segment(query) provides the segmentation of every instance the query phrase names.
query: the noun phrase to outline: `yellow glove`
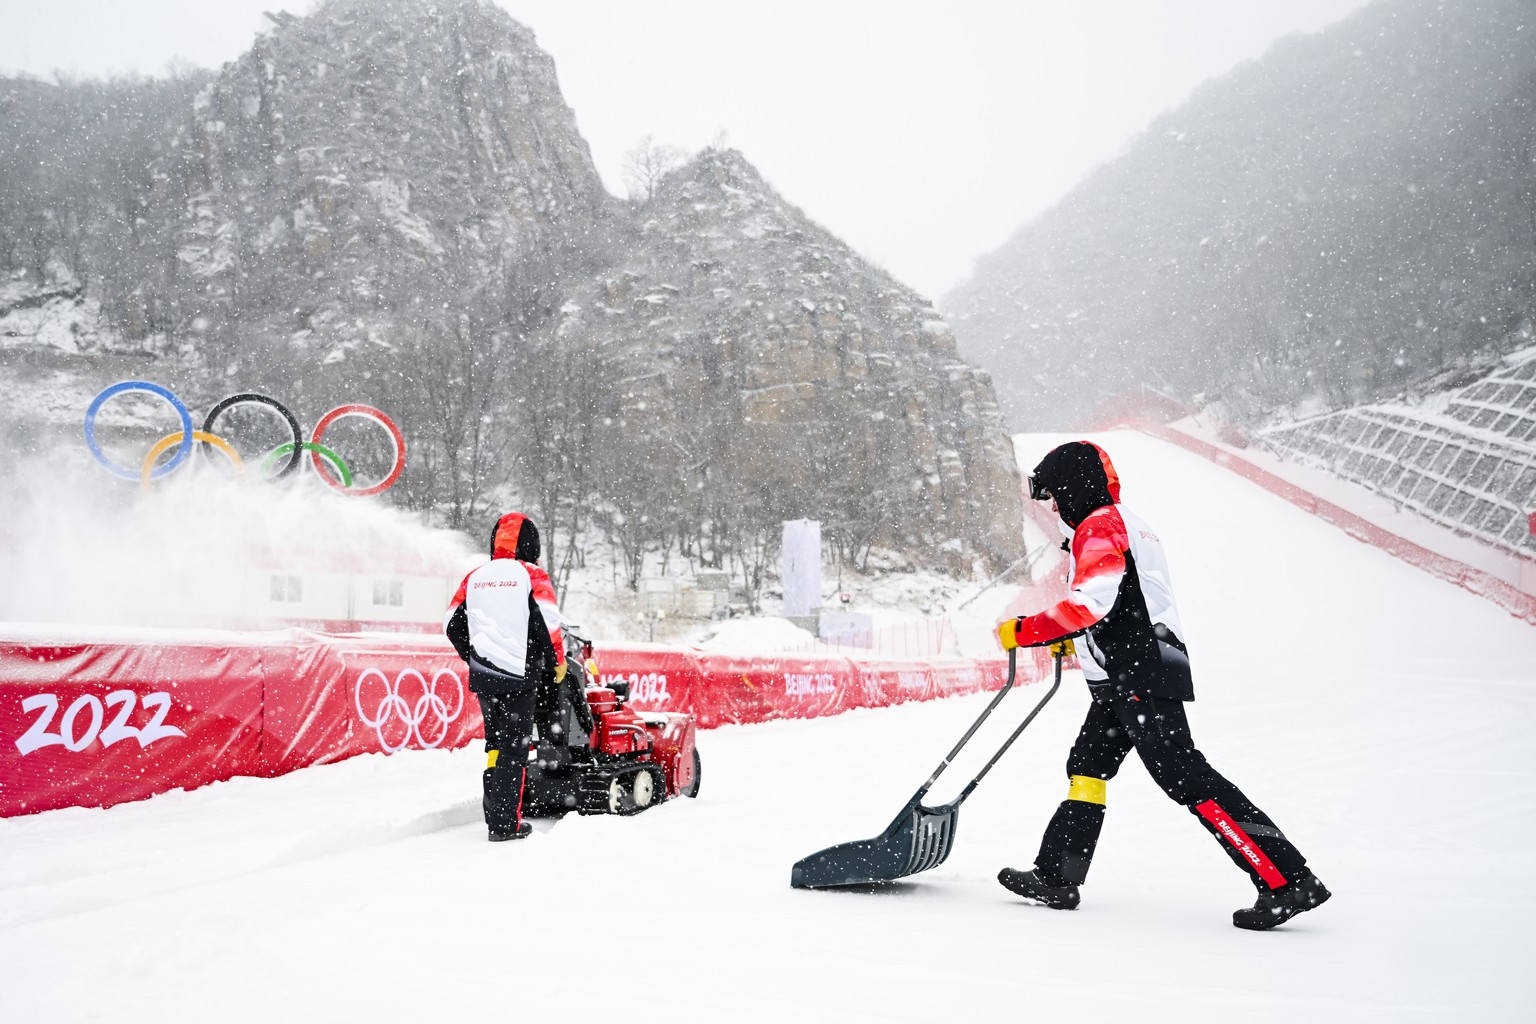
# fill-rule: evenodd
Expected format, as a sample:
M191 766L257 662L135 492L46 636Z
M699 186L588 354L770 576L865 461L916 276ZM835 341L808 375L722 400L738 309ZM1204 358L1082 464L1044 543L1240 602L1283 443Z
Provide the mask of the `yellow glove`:
M1062 657L1075 655L1075 648L1072 639L1068 638L1064 638L1049 645L1049 650L1053 657Z
M1020 619L1014 618L1001 622L997 628L997 634L1004 651L1012 650L1018 646L1017 633L1017 627Z
M567 663L563 661L556 664L554 672L556 683L562 682L566 674L567 668Z

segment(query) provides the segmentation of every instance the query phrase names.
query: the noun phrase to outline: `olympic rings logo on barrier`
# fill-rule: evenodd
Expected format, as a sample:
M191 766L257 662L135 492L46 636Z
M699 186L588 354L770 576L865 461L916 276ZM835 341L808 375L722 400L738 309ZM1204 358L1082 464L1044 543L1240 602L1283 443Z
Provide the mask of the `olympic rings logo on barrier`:
M413 740L422 748L435 748L446 739L449 726L463 711L465 700L464 685L457 672L450 668L442 668L434 672L430 684L419 670L409 668L402 670L391 683L386 675L377 668L369 668L358 675L354 688L354 703L360 720L375 731L384 752L393 753L403 749ZM373 716L368 715L363 703L363 685L371 677L376 677L385 689ZM444 675L454 681L457 700L450 714L447 702L436 691ZM400 694L401 685L410 676L420 684L422 694L413 704ZM386 726L398 716L405 735L392 746L385 732ZM429 740L420 729L429 715L438 722L439 734Z
M305 452L309 452L316 474L328 485L351 496L377 495L396 483L404 471L406 450L403 435L392 419L374 407L353 403L330 410L318 421L307 442L298 421L291 411L271 396L250 392L231 395L218 402L204 419L201 429L194 429L190 409L168 388L151 382L130 380L108 386L93 399L85 414L84 433L88 450L105 469L120 477L131 480L138 479L147 492L155 481L175 471L188 457L195 443L204 443L221 451L243 477L244 461L229 442L215 433L216 422L226 411L240 404L262 405L273 409L286 422L293 439L276 447L262 459L261 468L266 469L285 454L288 458L272 478L280 479L298 470ZM101 447L96 437L95 420L103 405L114 396L127 392L145 392L169 402L181 422L181 431L164 436L152 446L137 470L115 463ZM390 472L378 483L354 489L352 470L335 451L320 442L326 430L340 419L351 416L371 420L385 429L395 450ZM174 447L175 453L163 465L155 465L162 455Z

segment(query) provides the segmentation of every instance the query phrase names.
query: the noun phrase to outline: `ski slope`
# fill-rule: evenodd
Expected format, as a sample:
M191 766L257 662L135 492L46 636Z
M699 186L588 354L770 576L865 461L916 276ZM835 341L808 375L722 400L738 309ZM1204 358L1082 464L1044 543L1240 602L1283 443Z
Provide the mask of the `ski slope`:
M1028 866L1047 816L1066 792L1062 763L1088 699L1077 672L963 808L955 853L938 869L874 891L818 892L789 889L790 864L825 845L877 834L984 706L985 696L702 733L702 794L628 819L567 817L518 844L487 844L478 811L479 749L366 756L272 780L242 779L105 810L68 810L0 821L0 1021L547 1020L581 1018L645 1021L1189 1021L1457 1021L1531 1019L1525 980L1536 879L1528 864L1536 836L1536 631L1474 596L1366 547L1270 494L1179 449L1131 432L1096 435L1120 467L1126 501L1158 528L1169 553L1196 671L1195 736L1213 763L1251 795L1301 847L1335 898L1269 934L1234 930L1229 913L1254 897L1244 877L1188 813L1162 797L1133 758L1109 788L1109 817L1081 910L1067 914L1021 903L994 882L1001 865ZM947 799L1046 690L1035 684L1010 695L933 797ZM1029 466L1058 438L1019 436L1016 447Z

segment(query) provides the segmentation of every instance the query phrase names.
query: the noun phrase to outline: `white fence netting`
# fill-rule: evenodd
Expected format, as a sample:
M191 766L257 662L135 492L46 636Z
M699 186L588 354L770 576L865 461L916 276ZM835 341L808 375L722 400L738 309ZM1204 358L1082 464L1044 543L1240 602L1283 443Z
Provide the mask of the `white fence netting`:
M1341 411L1261 431L1260 436L1281 453L1320 466L1379 493L1439 523L1527 557L1536 555L1536 538L1531 535L1529 516L1536 510L1536 358L1535 354L1450 393L1436 409L1386 403Z

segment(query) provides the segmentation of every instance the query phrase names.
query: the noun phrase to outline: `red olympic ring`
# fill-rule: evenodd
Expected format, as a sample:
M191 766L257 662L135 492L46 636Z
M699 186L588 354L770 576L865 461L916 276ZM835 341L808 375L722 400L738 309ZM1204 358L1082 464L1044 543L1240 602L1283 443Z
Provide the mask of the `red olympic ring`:
M391 471L382 481L366 488L353 489L332 476L329 469L323 463L319 452L311 449L311 458L317 475L328 485L351 496L369 496L380 493L394 484L402 475L405 463L405 444L403 436L397 425L384 413L370 406L358 404L351 404L338 407L326 413L317 423L310 439L310 444L319 445L324 431L336 421L347 416L358 416L372 420L384 427L389 434L395 449L395 458Z

